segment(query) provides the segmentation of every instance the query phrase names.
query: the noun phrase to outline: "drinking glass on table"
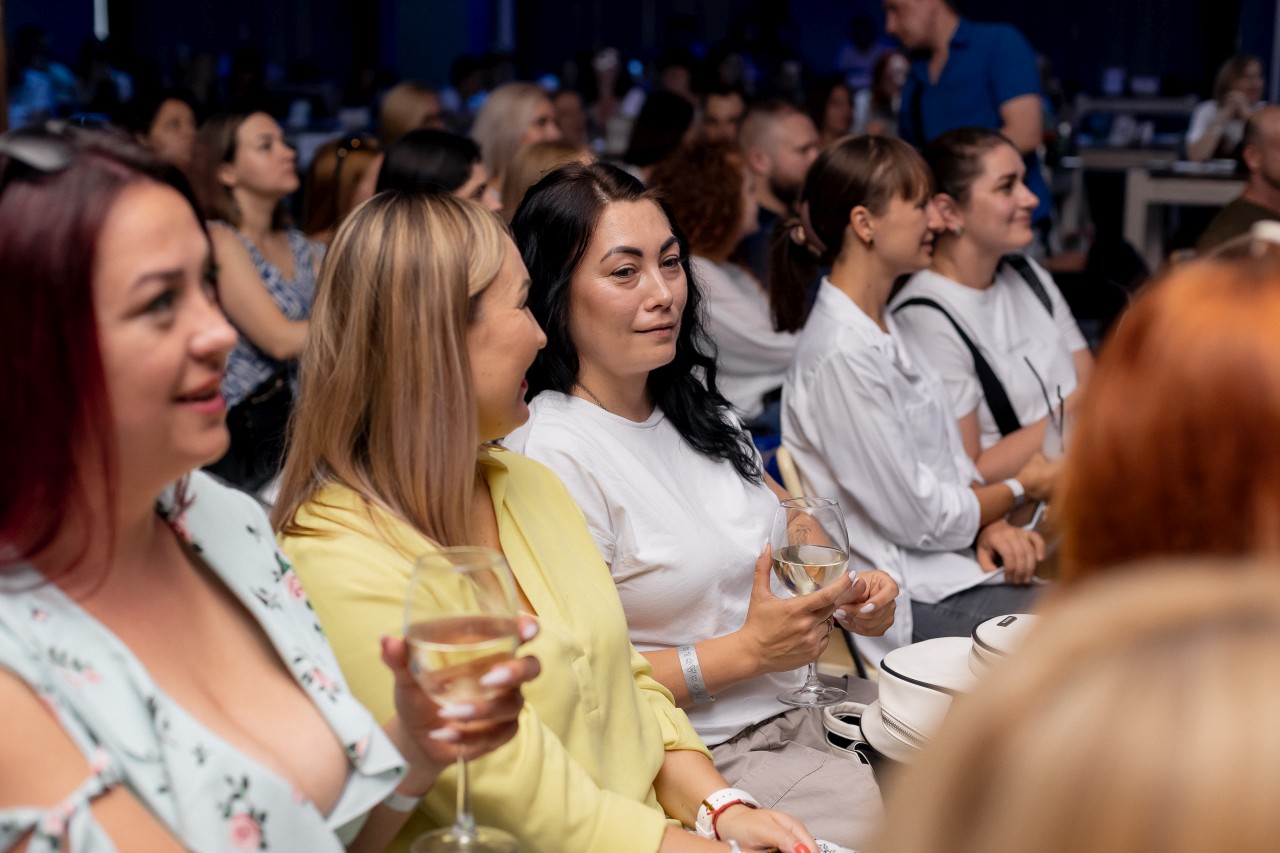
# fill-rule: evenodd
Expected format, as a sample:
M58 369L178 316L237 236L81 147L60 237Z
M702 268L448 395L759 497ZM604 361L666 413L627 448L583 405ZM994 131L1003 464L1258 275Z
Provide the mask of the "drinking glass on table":
M476 547L445 547L418 558L405 601L404 635L409 646L411 671L429 698L441 705L478 702L494 698L499 689L486 687L479 679L494 666L512 658L520 642L515 621L517 601L514 579L502 554L492 549ZM454 826L420 836L411 847L412 853L517 853L516 839L501 830L477 826L470 806L466 755L460 751L457 758L457 805Z
M813 593L846 574L850 551L843 513L836 499L798 497L781 502L775 513L770 540L775 575L792 596L801 596ZM845 699L846 691L825 685L818 679L817 664L814 660L808 666L806 682L800 688L778 694L778 700L791 706L818 707L834 704Z

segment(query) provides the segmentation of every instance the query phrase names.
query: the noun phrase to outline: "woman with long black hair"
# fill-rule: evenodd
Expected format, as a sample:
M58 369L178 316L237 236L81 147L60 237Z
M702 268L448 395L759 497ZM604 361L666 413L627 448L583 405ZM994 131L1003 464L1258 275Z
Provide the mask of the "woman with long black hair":
M798 816L818 836L857 848L880 811L879 794L869 768L827 745L818 708L787 709L775 696L802 683L804 666L825 650L834 619L858 633L882 634L892 620L897 588L884 572L866 572L799 599L779 598L770 588L770 555L760 551L779 500L790 496L766 475L751 442L717 389L714 353L698 317L702 296L691 272L685 240L664 204L630 175L606 164L564 166L531 188L512 222L531 279L530 306L549 338L529 373L531 420L507 441L559 474L580 507L621 595L633 643L652 663L656 678L674 693L730 783L747 790L764 804Z

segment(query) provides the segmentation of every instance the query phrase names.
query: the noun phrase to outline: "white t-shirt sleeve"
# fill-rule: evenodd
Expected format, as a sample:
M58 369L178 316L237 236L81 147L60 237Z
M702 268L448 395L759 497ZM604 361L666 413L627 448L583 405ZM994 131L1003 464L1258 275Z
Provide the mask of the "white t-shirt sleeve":
M810 434L824 437L822 450L830 468L866 514L896 545L923 550L955 550L969 546L978 530L979 506L970 484L942 481L933 469L921 461L905 421L912 412L899 410L892 389L874 364L858 363L865 360L841 351L825 360L813 374L808 396L822 405L809 407L814 421Z
M958 420L976 409L983 399L983 391L977 377L972 354L962 341L949 320L940 312L932 307L913 305L893 314L893 319L898 331L922 353L941 379L951 405L954 416Z
M1053 307L1053 318L1064 345L1069 352L1073 353L1087 348L1087 344L1080 330L1069 305L1062 294L1051 274L1035 261L1027 257L1028 261L1042 283Z
M580 437L571 436L557 425L548 425L532 422L521 429L518 434L519 441L508 446L548 467L558 476L583 514L589 531L606 564L612 565L616 548L616 535L613 529L609 505L598 478L583 464L581 456L571 451Z
M1192 113L1185 141L1188 145L1193 144L1204 136L1219 110L1218 104L1213 100L1207 100L1197 105Z

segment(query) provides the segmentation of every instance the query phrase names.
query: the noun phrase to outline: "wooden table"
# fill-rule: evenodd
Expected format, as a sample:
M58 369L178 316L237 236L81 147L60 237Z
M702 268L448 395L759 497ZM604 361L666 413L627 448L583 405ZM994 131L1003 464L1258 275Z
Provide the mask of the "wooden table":
M1184 174L1162 170L1154 173L1147 166L1137 166L1126 169L1126 182L1123 237L1136 248L1153 271L1164 262L1166 254L1164 246L1164 223L1159 209L1171 205L1220 207L1239 196L1244 189L1245 181L1233 177L1199 173Z

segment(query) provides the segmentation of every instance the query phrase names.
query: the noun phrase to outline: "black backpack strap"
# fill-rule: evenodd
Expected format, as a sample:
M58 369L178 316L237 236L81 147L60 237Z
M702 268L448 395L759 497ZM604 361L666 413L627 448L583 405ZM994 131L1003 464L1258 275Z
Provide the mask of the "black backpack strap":
M1040 302L1052 317L1054 313L1051 300L1042 282L1025 256L1019 253L1011 253L1002 256L1001 262L1010 266L1023 278Z
M975 371L985 399L1002 436L1006 436L1022 427L1002 384L991 367L972 340L952 316L938 303L930 299L922 297L914 297L904 301L892 310L895 315L908 306L923 306L932 308L941 313L951 324L970 353L974 363Z

